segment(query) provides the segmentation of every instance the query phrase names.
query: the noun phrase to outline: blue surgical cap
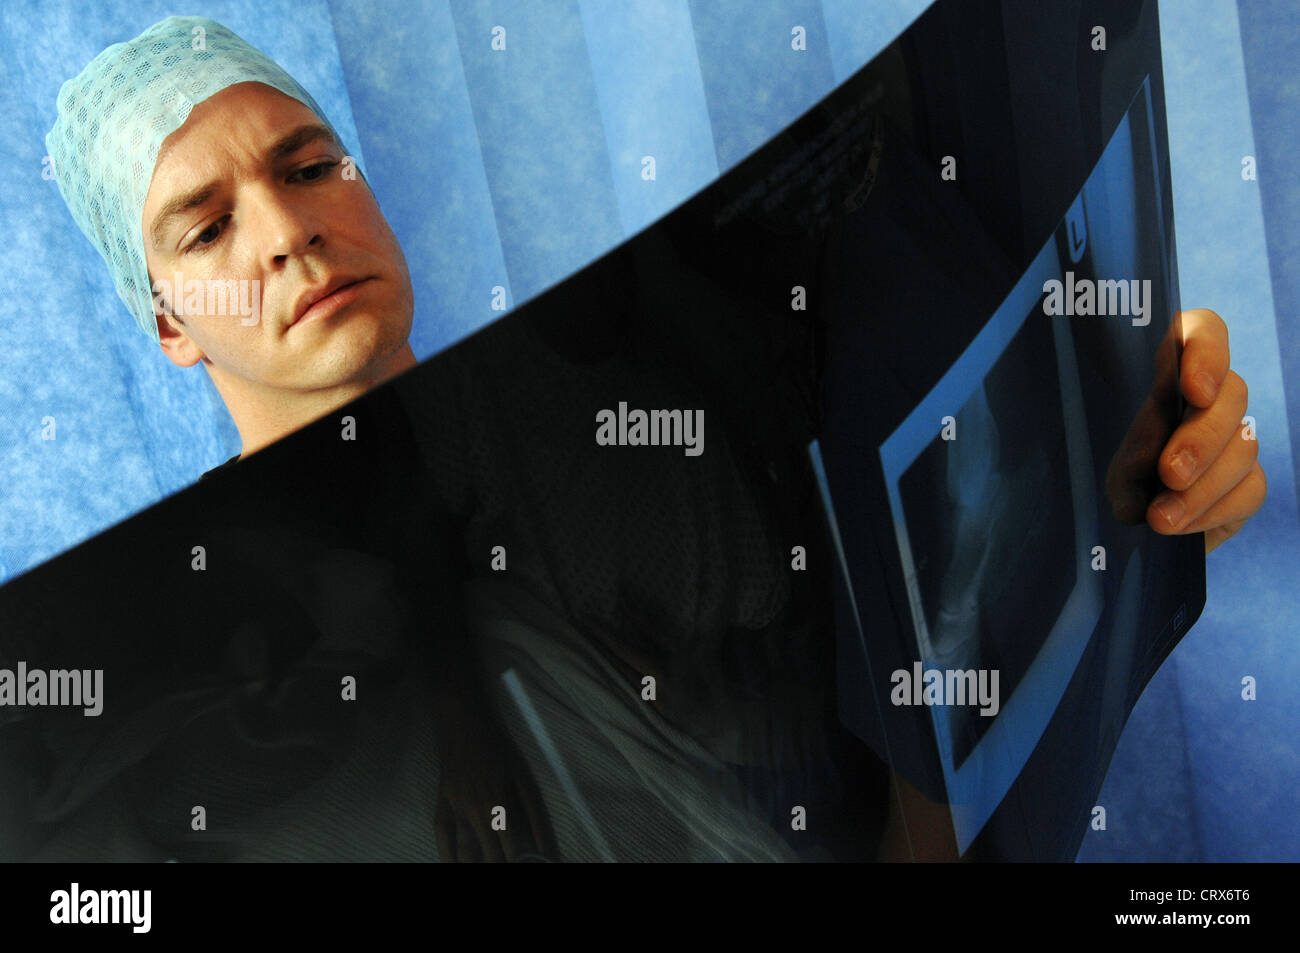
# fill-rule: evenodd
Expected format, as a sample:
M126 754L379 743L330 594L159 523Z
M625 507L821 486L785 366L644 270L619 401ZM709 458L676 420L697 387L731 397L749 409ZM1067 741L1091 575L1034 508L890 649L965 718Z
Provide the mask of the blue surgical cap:
M202 17L168 17L128 42L115 44L100 52L80 74L64 83L57 98L58 119L45 139L60 192L78 225L107 262L118 293L144 333L156 343L159 339L144 249L142 215L159 149L166 137L184 124L193 106L231 85L252 81L263 83L308 106L330 130L334 129L310 95L276 63L218 22Z

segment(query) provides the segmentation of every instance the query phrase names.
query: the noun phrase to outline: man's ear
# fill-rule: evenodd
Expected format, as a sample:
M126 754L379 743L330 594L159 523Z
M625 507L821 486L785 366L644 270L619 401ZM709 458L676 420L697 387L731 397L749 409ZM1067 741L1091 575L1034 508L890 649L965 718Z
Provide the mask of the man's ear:
M196 343L191 340L178 319L155 308L155 318L158 330L160 347L166 356L179 367L191 367L206 357Z

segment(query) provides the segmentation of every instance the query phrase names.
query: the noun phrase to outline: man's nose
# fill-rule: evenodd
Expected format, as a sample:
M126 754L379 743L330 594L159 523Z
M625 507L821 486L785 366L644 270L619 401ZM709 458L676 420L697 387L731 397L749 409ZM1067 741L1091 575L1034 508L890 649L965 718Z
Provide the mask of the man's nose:
M320 248L325 241L326 233L324 225L311 206L300 197L270 188L260 188L252 202L252 220L257 223L256 230L264 266L270 271L282 269L289 258Z

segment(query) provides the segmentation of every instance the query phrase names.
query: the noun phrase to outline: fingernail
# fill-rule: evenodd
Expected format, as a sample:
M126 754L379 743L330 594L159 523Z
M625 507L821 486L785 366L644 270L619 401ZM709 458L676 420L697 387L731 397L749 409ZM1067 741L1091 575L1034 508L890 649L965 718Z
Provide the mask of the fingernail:
M1154 501L1155 508L1163 518L1167 520L1172 528L1176 529L1183 519L1185 512L1185 505L1178 496L1170 494L1163 494Z
M1183 449L1170 460L1170 468L1181 481L1190 482L1194 477L1196 470L1196 456L1188 449Z
M1217 386L1215 380L1208 372L1200 371L1193 376L1198 388L1206 395L1208 400L1212 401L1215 397L1217 393Z

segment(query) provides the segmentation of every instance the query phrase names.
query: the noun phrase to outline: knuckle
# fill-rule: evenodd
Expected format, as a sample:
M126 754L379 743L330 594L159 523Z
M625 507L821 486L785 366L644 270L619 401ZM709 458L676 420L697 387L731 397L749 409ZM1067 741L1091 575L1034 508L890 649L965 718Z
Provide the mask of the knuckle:
M1257 460L1249 476L1258 487L1259 493L1259 498L1261 504L1267 493L1267 479L1266 474L1262 466Z
M1244 411L1248 405L1249 389L1244 379L1234 371L1229 370L1225 380L1225 388L1230 394L1233 401Z
M1188 425L1187 441L1196 457L1198 475L1216 456L1215 447L1220 448L1225 444L1225 439L1222 420L1216 420L1213 415L1207 415ZM1232 424L1235 428L1235 419Z

